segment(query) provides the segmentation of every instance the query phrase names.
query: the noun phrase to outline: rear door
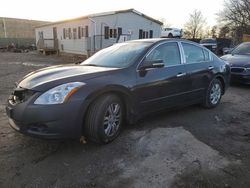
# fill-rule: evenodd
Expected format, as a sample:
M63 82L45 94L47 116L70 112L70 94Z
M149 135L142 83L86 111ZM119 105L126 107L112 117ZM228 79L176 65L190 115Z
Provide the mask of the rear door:
M185 42L181 42L184 55L184 60L186 65L187 73L191 82L190 92L189 93L187 97L191 102L191 100L195 101L203 98L207 87L211 80L213 76L214 67L211 54L208 50L201 47L197 45Z
M159 45L149 52L147 56L145 57L144 62L148 60L157 60L162 59L165 65L163 68L158 68L150 69L143 71L138 71L137 76L137 87L135 91L136 96L139 103L139 110L141 113L145 112L158 110L169 107L175 106L182 103L185 99L185 94L189 87L189 83L186 77L187 77L185 65L182 62L178 42L166 42ZM143 66L143 62L142 62L140 66Z

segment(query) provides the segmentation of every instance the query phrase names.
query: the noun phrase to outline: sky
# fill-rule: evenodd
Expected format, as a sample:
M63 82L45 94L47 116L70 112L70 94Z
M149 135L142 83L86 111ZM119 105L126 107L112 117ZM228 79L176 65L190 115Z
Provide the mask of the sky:
M147 15L156 19L164 19L166 24L172 27L183 28L185 23L188 21L190 13L191 13L196 9L201 11L206 20L207 25L212 26L217 23L216 14L223 9L224 0L124 0L56 0L1 0L0 7L0 17L5 17L29 19L35 20L56 21L73 18L95 13L133 8Z

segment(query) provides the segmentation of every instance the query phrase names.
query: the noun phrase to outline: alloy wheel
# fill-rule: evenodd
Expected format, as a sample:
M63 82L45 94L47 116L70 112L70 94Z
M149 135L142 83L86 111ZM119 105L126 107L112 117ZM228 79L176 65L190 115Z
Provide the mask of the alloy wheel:
M210 102L214 105L215 105L219 102L221 95L221 87L219 83L214 83L211 89L210 94Z
M117 132L119 128L121 121L121 107L120 105L116 103L113 103L108 106L108 107L104 117L104 131L106 135L106 136L110 137L114 136Z

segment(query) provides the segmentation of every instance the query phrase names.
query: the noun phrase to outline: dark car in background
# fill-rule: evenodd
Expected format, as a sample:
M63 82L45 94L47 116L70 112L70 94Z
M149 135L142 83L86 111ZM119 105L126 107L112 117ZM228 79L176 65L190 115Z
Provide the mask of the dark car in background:
M22 133L43 138L78 138L82 135L93 141L101 143L107 143L115 139L119 134L125 122L131 123L144 116L165 109L199 103L208 108L212 108L217 106L228 85L230 78L230 70L228 65L208 50L197 44L189 41L178 39L149 39L145 40L139 40L116 44L100 51L79 65L65 65L49 67L30 73L19 82L8 100L6 110L11 127Z
M223 38L206 38L208 39L204 39L200 40L200 45L201 45L207 48L214 53L218 55L224 55L226 52L226 50L232 47L232 41L231 39Z
M215 53L216 55L217 53L218 47L217 40L214 38L209 38L207 39L203 39L200 41L200 45L201 45L207 48L211 51Z
M228 54L221 57L221 58L229 63L231 71L231 81L234 82L238 82L246 84L250 84L250 42L246 42L242 43L236 47Z

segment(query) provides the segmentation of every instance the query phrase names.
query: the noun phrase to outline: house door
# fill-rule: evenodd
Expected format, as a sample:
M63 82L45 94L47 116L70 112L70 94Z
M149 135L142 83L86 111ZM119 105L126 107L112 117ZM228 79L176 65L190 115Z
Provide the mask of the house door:
M53 27L53 35L54 39L53 37L54 43L54 50L58 50L58 43L57 32L57 28L55 27Z
M57 28L55 27L53 27L53 35L54 39L57 39Z

